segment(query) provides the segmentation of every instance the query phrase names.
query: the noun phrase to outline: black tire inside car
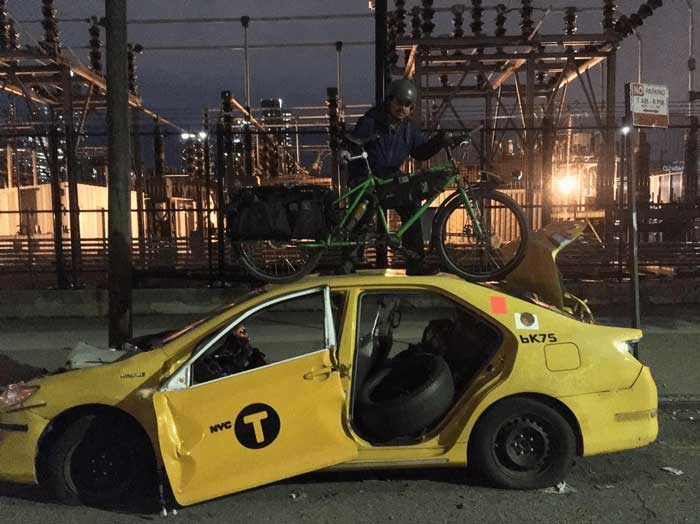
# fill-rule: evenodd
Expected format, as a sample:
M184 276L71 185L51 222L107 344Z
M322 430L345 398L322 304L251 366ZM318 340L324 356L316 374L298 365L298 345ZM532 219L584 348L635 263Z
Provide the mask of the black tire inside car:
M388 365L369 377L363 386L358 399L358 418L362 431L374 440L385 441L395 438L417 436L428 430L443 417L451 407L455 391L452 375L448 365L442 357L428 353L417 353L400 359L393 359Z

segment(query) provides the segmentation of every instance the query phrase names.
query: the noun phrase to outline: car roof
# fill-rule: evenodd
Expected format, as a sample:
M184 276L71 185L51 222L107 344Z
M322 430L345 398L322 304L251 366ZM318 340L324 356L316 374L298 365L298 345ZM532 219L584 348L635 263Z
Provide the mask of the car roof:
M484 287L479 284L468 282L452 274L446 273L440 273L432 275L407 275L405 270L389 269L370 269L366 270L358 270L353 273L345 275L326 275L314 274L306 276L290 284L280 284L270 286L270 290L281 291L306 288L316 285L320 286L327 285L333 287L358 287L376 285L399 285L403 286L415 284L422 285L438 284L439 287L444 287L457 282L480 287Z

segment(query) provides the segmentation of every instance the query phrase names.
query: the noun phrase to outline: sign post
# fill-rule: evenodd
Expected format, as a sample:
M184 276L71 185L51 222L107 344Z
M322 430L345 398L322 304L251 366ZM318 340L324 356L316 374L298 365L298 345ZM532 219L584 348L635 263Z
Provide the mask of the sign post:
M637 144L637 127L667 128L669 124L669 90L667 86L638 83L627 83L625 91L626 111L625 126L631 126L634 131L631 144ZM638 254L638 224L637 201L638 197L637 164L633 149L626 164L628 174L627 179L627 186L630 217L629 226L631 246L629 253L629 259L632 302L632 327L639 328L641 323ZM633 351L636 358L638 355L638 346L635 342Z

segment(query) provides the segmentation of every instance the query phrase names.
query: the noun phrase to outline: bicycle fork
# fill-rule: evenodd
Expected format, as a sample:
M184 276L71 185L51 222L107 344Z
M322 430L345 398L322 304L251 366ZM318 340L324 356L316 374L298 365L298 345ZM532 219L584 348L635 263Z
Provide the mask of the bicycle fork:
M490 241L485 233L478 215L481 215L477 202L473 202L462 185L463 184L459 184L458 189L459 192L462 197L465 206L474 228L477 240L482 243Z

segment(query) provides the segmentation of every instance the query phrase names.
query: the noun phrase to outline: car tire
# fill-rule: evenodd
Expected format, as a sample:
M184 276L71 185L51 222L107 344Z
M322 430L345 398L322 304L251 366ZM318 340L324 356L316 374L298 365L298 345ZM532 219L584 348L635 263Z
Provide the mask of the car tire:
M134 505L153 492L155 476L155 458L149 439L141 429L119 417L94 415L81 418L69 425L48 450L43 478L45 484L62 503L72 505L86 505L110 508Z
M451 372L445 360L440 356L428 353L416 353L400 359L394 359L388 366L381 369L368 379L360 393L359 400L359 421L363 431L374 439L385 441L393 438L419 435L443 418L452 405L454 394L454 384Z
M576 452L576 438L572 427L558 411L543 402L528 398L511 398L499 402L485 412L479 420L472 434L468 452L468 463L489 482L498 487L526 490L554 486L563 480L571 466Z

